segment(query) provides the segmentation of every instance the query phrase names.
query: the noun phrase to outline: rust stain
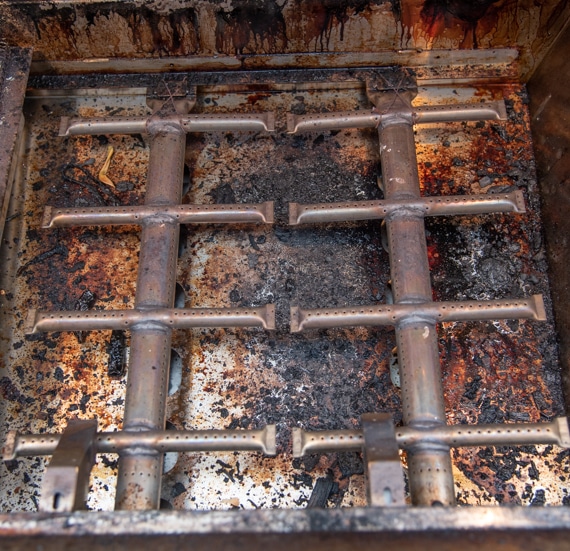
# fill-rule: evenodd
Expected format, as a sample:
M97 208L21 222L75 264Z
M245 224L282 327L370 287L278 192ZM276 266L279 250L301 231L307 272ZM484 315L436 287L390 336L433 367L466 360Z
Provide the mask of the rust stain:
M465 32L464 37L460 44L461 48L478 48L477 31L476 33L478 23L488 12L490 7L500 0L480 0L476 2L465 0L426 0L423 5L421 12L421 18L426 27L426 31L430 37L434 37L442 33L443 29L452 28L459 22Z
M216 13L216 48L218 52L229 54L262 53L277 53L287 49L287 40L286 23L282 13L282 6L275 0L261 0L261 2L252 3L247 0L236 0L231 4L232 10L218 9Z

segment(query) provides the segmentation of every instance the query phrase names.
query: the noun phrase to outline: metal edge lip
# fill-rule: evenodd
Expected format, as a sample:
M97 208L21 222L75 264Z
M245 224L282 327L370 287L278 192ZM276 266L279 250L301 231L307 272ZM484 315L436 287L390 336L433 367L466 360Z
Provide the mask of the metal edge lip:
M273 457L277 455L276 432L276 424L267 424L263 430L264 454L268 456Z
M271 330L276 330L275 315L275 304L267 304L263 307L264 329Z
M46 229L52 227L54 221L53 208L52 206L46 206L43 213L41 223L41 228Z
M526 213L526 205L524 197L524 194L522 190L516 190L508 194L512 195L515 206L515 212L520 213Z
M298 427L294 427L292 430L292 452L293 458L300 458L304 456L303 443L303 438L304 430Z
M262 204L262 208L264 219L263 223L268 224L273 224L274 222L274 201L267 201L263 203Z
M7 461L16 459L17 455L16 451L16 447L18 435L18 432L14 430L10 430L6 435L5 443L0 451L2 456L2 461Z
M496 107L498 116L498 120L507 120L508 118L505 101L504 100L500 100L494 103L498 104L497 105Z
M275 122L276 116L275 118L275 113L271 111L270 111L266 113L266 131L270 132L274 132L275 130Z
M299 203L294 202L290 202L288 206L289 208L289 225L298 225L300 224L299 217L300 219L299 207Z
M546 321L547 318L544 301L542 294L536 294L531 297L532 304L535 312L534 319L538 321Z
M570 432L569 421L568 417L557 417L554 421L558 428L559 436L560 446L566 448L570 448Z
M290 311L290 333L297 333L303 331L302 322L302 309L297 306L291 306Z
M37 315L38 311L35 309L29 309L24 325L24 334L29 335L33 334L37 332L36 326L37 320Z
M297 118L295 114L291 113L287 113L286 115L287 133L293 134L296 133L297 129Z
M60 124L58 134L59 137L62 137L69 136L69 130L71 118L68 116L63 116L60 120Z

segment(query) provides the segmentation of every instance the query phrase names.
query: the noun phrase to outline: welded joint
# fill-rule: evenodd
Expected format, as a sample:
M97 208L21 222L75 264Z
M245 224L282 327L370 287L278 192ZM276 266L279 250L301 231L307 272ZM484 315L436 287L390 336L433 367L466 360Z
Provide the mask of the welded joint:
M164 226L169 225L175 227L177 227L180 223L179 219L175 216L163 213L156 213L151 215L142 217L140 221L139 220L139 225L143 228L154 226Z
M159 135L173 134L176 135L185 135L185 131L181 124L180 115L173 113L165 114L160 111L155 113L148 118L146 122L146 130L148 135L152 137Z

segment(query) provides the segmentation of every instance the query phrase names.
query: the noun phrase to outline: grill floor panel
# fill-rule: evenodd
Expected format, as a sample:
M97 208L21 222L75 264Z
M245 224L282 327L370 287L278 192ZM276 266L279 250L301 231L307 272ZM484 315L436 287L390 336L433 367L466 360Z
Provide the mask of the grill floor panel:
M381 245L379 221L288 228L287 203L379 199L377 138L372 129L289 136L280 126L274 134L207 134L187 136L187 161L192 183L183 203L275 202L275 226L190 226L182 239L177 279L186 293L186 307L258 306L273 301L277 309L277 331L271 334L255 329L174 331L173 346L182 357L182 386L168 401L168 419L179 429L252 428L277 423L279 456L271 459L248 453L195 454L183 456L163 480L163 498L175 508L200 509L275 507L305 507L317 478L330 476L337 482L328 505L364 505L365 495L360 453L333 454L292 460L289 430L296 425L312 430L358 427L361 413L390 410L401 421L399 392L390 381L389 362L395 339L391 328L338 329L290 335L289 306L316 308L385 302L390 265ZM129 308L133 306L139 237L135 227L39 229L43 205L70 206L94 205L92 193L62 178L62 166L73 161L95 175L106 157L108 144L116 149L108 175L116 184L122 204L142 203L149 145L136 136L57 138L59 116L134 115L145 112L143 96L28 99L25 167L9 213L2 253L8 260L2 279L3 370L1 377L3 431L60 432L69 417L99 418L99 431L121 427L125 379L109 379L106 372L108 332L86 333L81 344L75 334L22 335L27 309L71 309L86 288L97 296L96 308ZM435 300L495 299L544 293L550 320L548 285L524 88L511 87L492 90L421 90L416 104L493 99L506 95L510 119L505 123L461 123L421 126L415 136L424 195L483 193L512 183L525 191L526 215L494 215L430 220L426 222ZM545 421L564 412L552 322L511 321L439 325L448 422ZM567 502L568 453L546 447L454 449L456 487L461 504L559 504ZM361 90L259 94L209 94L200 97L197 110L210 112L274 110L281 125L287 111L304 112L369 108ZM0 510L35 510L44 467L44 459L23 459L1 465ZM100 455L93 473L89 507L112 509L117 458Z

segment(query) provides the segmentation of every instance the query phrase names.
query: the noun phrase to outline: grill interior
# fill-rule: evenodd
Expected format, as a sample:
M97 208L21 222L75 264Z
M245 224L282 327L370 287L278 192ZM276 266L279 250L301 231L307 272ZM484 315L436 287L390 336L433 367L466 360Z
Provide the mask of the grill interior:
M362 79L332 72L328 82L313 83L309 72L301 82L255 86L198 86L194 113L235 115L275 112L276 131L189 132L185 137L183 205L258 204L274 201L274 224L182 224L176 272L175 308L247 310L275 305L275 331L252 328L201 328L173 330L166 418L170 429L189 431L248 431L277 426L276 458L248 452L167 454L160 506L179 509L288 508L361 506L367 503L362 454L354 449L292 458L292 428L319 431L351 430L358 437L363 413L387 412L402 426L401 390L393 383L398 377L393 327L330 327L291 333L290 307L309 309L379 307L393 301L388 255L382 246L382 220L289 225L289 203L311 204L383 200L378 136L375 128L319 130L296 134L286 133L286 113L299 117L342 111L373 113ZM117 377L127 363L133 333L118 331L61 331L25 334L28 311L80 311L101 316L107 311L124 311L134 308L141 233L138 225L41 228L44 209L78 209L144 204L150 140L141 133L60 137L60 117L146 117L150 112L143 89L132 87L80 90L31 89L26 102L25 164L11 203L4 236L4 326L11 328L2 353L11 363L2 381L4 429L36 434L61 433L70 418L97 419L99 432L123 429L125 390L131 367ZM442 369L447 424L548 423L564 412L540 218L525 88L510 85L482 87L422 87L413 102L416 108L506 101L507 120L429 123L414 127L422 197L476 196L499 197L522 190L527 212L428 217L424 220L434 301L483 301L544 296L547 321L515 320L438 323L437 343ZM455 448L452 452L455 496L459 504L566 504L567 452L547 442L543 445ZM5 511L34 511L40 502L45 460L36 457L4 463L2 506ZM114 509L118 455L100 454L92 471L87 506L98 511ZM114 186L102 184L99 172L112 147L114 152L107 174ZM402 454L404 472L408 475L406 453Z

